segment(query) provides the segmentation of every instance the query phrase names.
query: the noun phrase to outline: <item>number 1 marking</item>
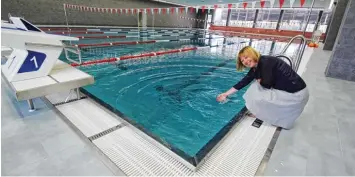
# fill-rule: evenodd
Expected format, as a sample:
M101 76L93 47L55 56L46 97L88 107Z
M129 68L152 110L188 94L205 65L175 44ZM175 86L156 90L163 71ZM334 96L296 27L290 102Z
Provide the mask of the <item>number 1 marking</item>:
M37 61L35 56L29 61L34 61L35 67L37 70L38 66Z

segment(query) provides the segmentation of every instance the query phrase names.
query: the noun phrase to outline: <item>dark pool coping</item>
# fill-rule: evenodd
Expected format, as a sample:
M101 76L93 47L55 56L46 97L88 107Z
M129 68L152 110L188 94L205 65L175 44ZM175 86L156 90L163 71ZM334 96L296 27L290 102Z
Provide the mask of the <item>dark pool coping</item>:
M99 98L92 94L88 91L83 88L80 88L80 91L88 96L98 103L111 111L120 117L152 138L185 160L195 167L201 162L203 161L203 160L220 141L243 116L247 110L247 108L245 107L241 109L241 111L232 118L218 133L197 152L195 156L191 156L185 153L185 152L178 148L174 147L168 143L157 136L153 134L142 126L128 117L120 111L117 109L106 103Z

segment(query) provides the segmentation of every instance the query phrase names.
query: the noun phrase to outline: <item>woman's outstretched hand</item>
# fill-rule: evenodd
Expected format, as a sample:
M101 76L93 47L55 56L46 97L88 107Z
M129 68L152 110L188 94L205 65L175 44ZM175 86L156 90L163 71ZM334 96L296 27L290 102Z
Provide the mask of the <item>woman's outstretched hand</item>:
M230 95L235 93L236 92L238 91L236 89L232 87L232 88L228 90L228 91L218 95L217 97L217 101L219 102L223 102L226 101L227 97Z
M223 94L219 94L217 97L217 100L218 102L222 102L226 100L228 96L228 94L226 93L221 93Z

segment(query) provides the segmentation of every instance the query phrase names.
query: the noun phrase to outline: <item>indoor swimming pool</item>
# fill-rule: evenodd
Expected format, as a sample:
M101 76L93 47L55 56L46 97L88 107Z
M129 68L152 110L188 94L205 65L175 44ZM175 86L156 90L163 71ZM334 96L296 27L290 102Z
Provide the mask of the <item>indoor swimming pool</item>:
M132 60L122 61L116 64L110 64L96 65L81 67L82 70L94 76L96 81L94 85L83 88L88 94L107 106L116 113L123 114L128 121L170 148L191 163L196 159L201 160L209 149L220 140L224 134L240 117L237 116L244 107L244 101L242 97L244 89L235 94L228 102L221 104L216 101L216 96L230 87L241 79L247 72L237 73L235 67L235 53L227 50L223 51L221 50L213 52L204 49L199 51L166 55L146 60Z
M204 47L195 51L183 52L133 60L123 60L112 63L95 65L80 66L79 69L95 77L95 84L82 88L82 92L121 117L195 166L205 157L224 136L233 125L237 123L246 110L242 96L247 88L242 89L223 103L216 102L216 96L227 90L244 77L247 71L237 73L235 58L239 50L244 46L251 45L265 55L279 51L285 43L272 41L233 37L233 38L191 40L176 42L168 42L102 47L89 47L81 49L83 61L87 61L127 55L134 55L146 52L159 51L192 47ZM210 47L228 42L232 44L222 47ZM93 44L108 41L101 40L90 40ZM295 53L291 46L290 54ZM84 41L80 39L79 44Z

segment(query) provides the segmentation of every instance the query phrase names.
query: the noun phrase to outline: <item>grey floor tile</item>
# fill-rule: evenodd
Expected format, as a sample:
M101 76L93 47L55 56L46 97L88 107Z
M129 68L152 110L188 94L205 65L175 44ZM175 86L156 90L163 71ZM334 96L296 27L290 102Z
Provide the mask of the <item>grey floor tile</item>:
M36 144L34 143L41 144L39 143L43 140L42 139L36 136L32 133L32 130L27 127L25 127L11 136L10 137L2 136L2 149L7 150L11 150L15 147L20 147L25 146L29 144ZM2 134L6 134L7 133L2 130Z
M97 157L92 151L92 150L83 145L79 146L73 146L54 155L45 160L30 164L20 166L14 169L7 174L11 175L20 175L43 176L112 176L113 174Z
M312 148L309 152L307 162L307 167L306 174L304 175L321 176L344 176L349 175L346 170L344 161L340 151L338 152L334 152L330 153L321 149L317 148ZM336 154L338 155L333 155Z
M272 155L271 159L274 163L269 163L265 171L264 175L267 176L302 176L305 174L306 170L307 159L304 157L295 154L290 151L284 151L283 153L277 156ZM283 155L286 154L288 155Z
M21 165L11 171L7 173L7 175L12 176L25 176L23 175L30 176L56 176L60 174L60 172L58 169L57 165L54 163L49 159L44 159L44 160L29 164L23 165Z
M344 154L343 156L345 164L347 174L351 176L355 176L355 147L351 150L349 149L345 149L343 150Z
M94 151L85 144L81 144L77 145L74 145L63 150L59 152L58 152L56 156L53 156L52 160L54 161L61 166L62 166L61 171L66 170L68 170L72 168L76 168L84 164L89 163L92 161L100 161L99 157L96 155Z
M46 151L49 155L54 155L61 151L71 147L72 146L77 145L84 146L84 143L81 141L79 136L73 132L67 131L69 132L65 132L46 138L48 139L44 139L41 143Z
M355 121L350 121L350 119L339 119L339 134L341 142L342 149L346 149L350 150L355 149L355 139L354 137L355 133ZM354 165L355 167L355 164Z
M45 152L41 144L39 143L23 143L21 146L6 144L7 145L6 149L4 146L2 149L2 167L10 171L11 170L19 166L24 165L30 164L43 160L44 160L49 157L48 156Z
M75 168L72 168L66 171L62 171L59 175L66 176L114 176L114 175L111 171L107 170L107 167L102 163L98 161L90 161L89 163L83 164L80 165ZM123 173L122 175L124 175Z
M30 131L27 126L22 120L18 119L8 119L4 120L2 116L1 128L3 133L1 135L2 140L4 140L13 136L20 134L24 134L29 132Z
M321 132L317 132L313 131L312 133L308 134L304 141L308 141L312 147L320 149L334 153L339 152L341 151L340 140L338 134L334 134L331 132L325 132L327 131Z
M68 125L62 120L53 112L49 112L48 114L45 114L37 116L31 117L27 117L24 121L27 126L31 129L34 135L40 138L45 139L46 139L55 135L62 134L60 133L68 132L72 131Z

